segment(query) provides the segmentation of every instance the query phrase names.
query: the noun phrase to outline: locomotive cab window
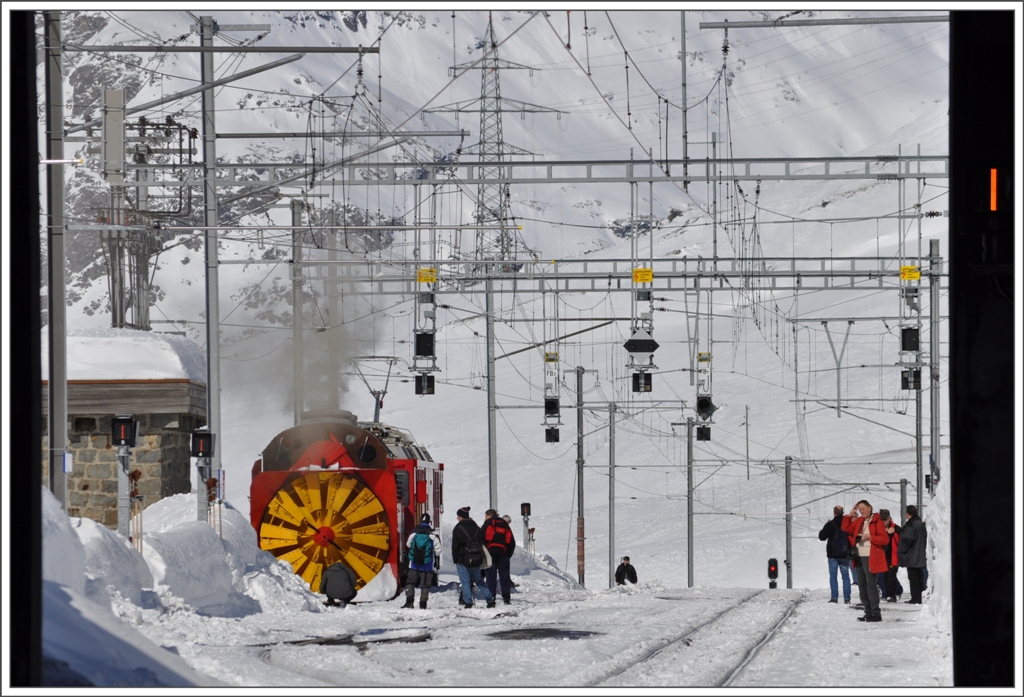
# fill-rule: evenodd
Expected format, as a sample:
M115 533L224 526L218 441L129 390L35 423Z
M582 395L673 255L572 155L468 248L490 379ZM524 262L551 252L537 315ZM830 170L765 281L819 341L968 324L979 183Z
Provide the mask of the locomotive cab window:
M396 470L395 475L395 479L397 495L398 500L404 505L409 505L410 501L410 484L409 473L405 471Z

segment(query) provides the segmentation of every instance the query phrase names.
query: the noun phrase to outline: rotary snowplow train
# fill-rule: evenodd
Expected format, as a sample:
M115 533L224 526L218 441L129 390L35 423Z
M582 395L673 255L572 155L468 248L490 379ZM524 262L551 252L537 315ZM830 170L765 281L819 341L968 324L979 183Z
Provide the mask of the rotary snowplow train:
M434 462L427 451L416 444L410 433L382 423L360 422L349 411L334 410L303 413L300 425L285 430L272 438L253 467L250 491L250 516L260 547L287 563L317 592L324 569L342 559L355 571L360 600L391 599L403 585L408 560L405 540L424 512L437 524L443 511L443 464Z

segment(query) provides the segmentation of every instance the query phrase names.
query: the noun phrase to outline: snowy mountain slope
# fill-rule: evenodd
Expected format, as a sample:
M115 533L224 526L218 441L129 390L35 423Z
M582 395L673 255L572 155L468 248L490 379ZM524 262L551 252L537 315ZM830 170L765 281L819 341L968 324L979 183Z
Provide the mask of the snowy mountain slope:
M821 461L794 467L794 495L795 510L794 571L797 586L823 587L822 548L815 535L836 502L848 506L861 497L898 508L899 490L886 482L917 478L912 464L913 405L906 405L895 364L898 336L878 323L854 325L844 363L842 379L844 398L904 400L837 417L825 404L835 398L834 361L823 329L813 324L798 332L795 351L789 317L898 316L901 301L894 283L879 292L807 291L798 296L715 293L714 394L718 405L711 442L696 444L696 583L760 586L767 556L784 557L782 457ZM690 156L706 157L711 132L720 133L735 157L916 153L945 155L946 24L729 31L728 111L720 81L722 31L699 31L698 21L748 18L761 13L687 12ZM544 67L542 72L502 71L502 95L568 111L566 116L506 114L505 141L559 159L624 159L660 149L658 115L665 112L638 72L675 105L681 96L678 11L588 13L589 38L583 36L581 12L571 12L572 52L585 66L588 46L592 80L583 75L564 47L565 12L533 17L521 12L495 13L498 41L520 28L498 51L507 60ZM685 446L681 400L692 405L684 298L672 296L655 316L658 373L651 398L634 398L625 368L626 323L616 323L562 343L559 371L587 367L585 402L617 401L616 554L629 553L643 576L676 586L685 583ZM249 468L271 435L291 424L290 281L286 265L222 265L223 455L229 499L245 512ZM466 127L478 138L476 115L430 115L425 127L413 110L477 97L481 88L477 70L449 84L453 37L450 12L422 11L398 18L367 12L367 24L345 12L214 12L220 23L272 23L275 29L263 41L273 45L369 45L388 23L380 57L367 57L363 78L369 100L405 129ZM392 379L381 418L411 430L446 467L447 506L487 507L486 394L479 388L484 366L482 294L442 296L452 308L439 311L439 393L415 398L410 384ZM874 182L763 182L757 196L759 241L763 256L893 256L901 230L899 221L876 219L897 214L896 184ZM562 392L562 443L544 444L539 410L511 409L498 412L499 503L510 514L519 501L532 501L539 550L574 571L575 502L574 383L570 375ZM625 258L630 246L607 227L630 214L628 185L542 187L512 187L512 212L523 221L525 239L545 257ZM303 105L325 89L345 105L357 81L352 56L311 55L287 67L219 89L218 131L303 130L323 113ZM654 187L655 257L711 256L710 187L694 182L688 195L669 185ZM155 279L163 294L151 313L202 344L203 260L196 240L161 253ZM586 412L587 578L603 586L608 556L607 406ZM391 307L388 298L362 296L345 305L347 356L396 355L410 361L411 303ZM535 351L498 362L498 403L541 403L543 367ZM726 183L718 188L719 211L745 216L745 223L718 228L718 253L727 258L749 250L755 183L743 182L745 201ZM330 191L334 203L411 219L409 194L390 187ZM225 237L222 259L288 258L290 233L267 230L260 244L252 231ZM223 140L217 150L226 162L303 158L307 144L300 140L263 143ZM562 318L629 316L628 295L563 294ZM160 39L178 37L193 20L184 13L118 12L117 17ZM475 61L488 17L481 11L456 11L455 60ZM84 286L68 315L72 328L104 326L104 280ZM553 335L553 326L497 323L498 355ZM122 69L117 80L138 85L134 104L191 85L194 81L151 75L145 81ZM372 398L359 379L347 371L341 405L363 418L372 417ZM125 42L129 30L105 13L81 14L103 28L80 38L91 43ZM195 79L194 56L171 54L141 60L150 68ZM539 298L498 299L500 319L545 316ZM473 200L447 196L439 202L439 222L469 222ZM681 114L669 106L669 157L681 155ZM218 57L218 77L271 59ZM946 208L941 180L925 186L925 210ZM308 331L309 374L322 370L324 346ZM79 75L69 98L95 105L95 90ZM450 137L419 147L421 155L450 152L460 144ZM173 107L173 117L198 123L195 97ZM943 239L945 220L923 220L921 237ZM242 221L288 224L286 208ZM744 417L749 404L751 477L746 479ZM799 428L793 368L799 364L799 399L809 399ZM647 215L651 190L639 185L637 210ZM623 53L616 30L633 58L627 92ZM917 225L903 221L909 247L916 254ZM674 400L670 409L655 412L649 400ZM829 482L869 482L852 491ZM366 126L366 112L353 110L351 121ZM916 191L907 184L907 204L916 204ZM842 222L793 222L792 217Z

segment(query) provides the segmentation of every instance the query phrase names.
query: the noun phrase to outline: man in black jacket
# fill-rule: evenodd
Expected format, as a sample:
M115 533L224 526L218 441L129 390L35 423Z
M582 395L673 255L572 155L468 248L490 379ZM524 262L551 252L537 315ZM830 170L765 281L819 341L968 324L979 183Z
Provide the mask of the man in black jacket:
M851 593L849 547L848 535L842 530L843 507L838 505L834 507L834 518L826 523L819 533L819 540L826 541L826 554L829 566L829 576L831 596L829 602L838 603L838 592L837 571L841 572L843 584L844 604L850 604ZM838 545L839 535L846 537L845 549L836 549Z
M907 602L911 604L922 604L923 575L927 562L927 531L925 525L918 516L918 508L913 505L908 505L906 509L907 522L903 527L898 546L898 555L899 565L906 568L910 586L911 599Z
M624 585L627 580L632 584L637 584L637 575L635 569L630 563L630 557L624 556L621 563L617 568L615 574L616 586Z
M480 568L482 558L475 555L475 548L479 548L482 556L482 541L480 527L470 518L469 507L462 507L457 512L458 524L453 528L452 539L452 558L455 563L461 586L461 592L463 603L466 608L472 608L473 600L471 581L480 587L488 608L495 608L495 596L487 587L483 580ZM471 546L473 542L477 544Z

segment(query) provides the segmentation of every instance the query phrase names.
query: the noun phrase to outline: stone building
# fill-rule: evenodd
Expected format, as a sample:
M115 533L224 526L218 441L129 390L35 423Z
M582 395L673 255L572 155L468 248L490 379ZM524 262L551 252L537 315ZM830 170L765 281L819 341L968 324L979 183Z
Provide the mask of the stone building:
M88 517L112 529L117 529L117 448L111 445L111 419L116 414L131 414L139 425L137 446L131 450L130 472L138 471L136 489L143 509L166 496L191 492L190 434L207 423L205 360L199 348L185 339L136 330L108 329L68 333L67 376L68 450L74 462L67 478L67 514ZM44 435L43 453L47 453L48 383L43 381ZM43 485L49 487L48 463L43 459Z
M191 491L190 433L206 423L206 386L187 379L156 380L68 381L68 448L73 458L73 466L67 480L68 515L88 517L113 529L117 528L117 448L111 446L111 420L115 413L131 413L139 425L136 447L132 449L129 471L138 470L137 492L143 508L165 497ZM44 486L48 486L48 466L44 463Z

